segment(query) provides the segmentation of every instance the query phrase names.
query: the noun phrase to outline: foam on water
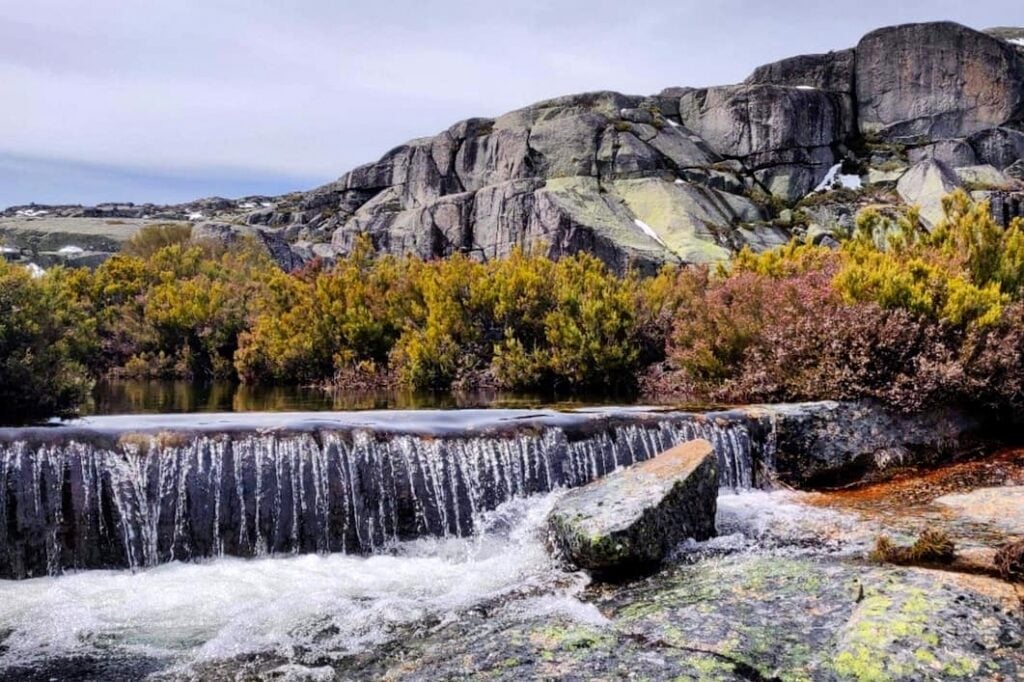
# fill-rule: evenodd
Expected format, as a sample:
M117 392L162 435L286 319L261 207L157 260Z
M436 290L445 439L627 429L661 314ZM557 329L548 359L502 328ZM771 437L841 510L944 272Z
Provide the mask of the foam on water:
M354 653L391 640L404 626L427 621L444 621L477 604L559 589L558 603L561 610L594 619L595 614L572 598L565 579L546 552L539 529L558 492L508 503L480 518L481 531L471 538L426 538L397 545L392 553L361 557L340 554L247 560L228 558L197 564L174 563L140 571L87 571L62 577L0 582L0 632L12 630L3 645L0 668L58 657L101 655L110 651L150 657L164 657L179 664L224 659L249 652L273 652L290 659L298 648L314 648L326 658Z

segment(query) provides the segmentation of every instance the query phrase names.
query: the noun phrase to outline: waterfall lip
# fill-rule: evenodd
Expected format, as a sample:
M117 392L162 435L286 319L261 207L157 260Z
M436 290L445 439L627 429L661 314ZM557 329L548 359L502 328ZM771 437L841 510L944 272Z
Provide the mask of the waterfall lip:
M526 428L557 427L571 429L618 418L643 420L684 418L733 419L749 416L752 408L721 409L707 412L695 412L655 406L606 406L567 410L537 409L377 410L342 412L269 412L144 414L93 416L36 426L16 427L0 427L0 441L65 439L69 437L112 436L128 433L146 433L177 432L203 434L241 432L268 432L363 431L385 434L437 436L477 435Z
M522 427L554 427L571 428L614 418L658 419L697 418L731 420L773 415L780 416L836 409L840 403L833 401L716 406L703 409L692 406L626 405L585 407L569 409L476 408L470 409L324 411L156 413L89 416L65 421L53 420L44 424L24 426L0 426L0 442L23 440L47 440L77 436L115 436L126 433L157 433L175 431L205 434L224 432L312 432L322 430L353 431L362 430L386 434L436 436L486 433Z

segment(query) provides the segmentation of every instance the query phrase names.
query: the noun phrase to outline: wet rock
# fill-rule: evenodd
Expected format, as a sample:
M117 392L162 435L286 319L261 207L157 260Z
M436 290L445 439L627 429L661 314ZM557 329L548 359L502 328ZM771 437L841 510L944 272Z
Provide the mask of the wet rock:
M856 47L856 93L859 128L863 134L880 136L887 139L947 138L960 137L1020 119L1024 113L1024 57L1007 42L952 22L937 22L896 26L879 29L864 36Z
M913 415L897 413L868 402L822 402L765 407L775 435L775 475L788 485L816 487L849 482L865 476L876 476L890 469L905 465L918 465L947 460L978 445L983 426L978 420L966 414L948 409Z
M941 162L933 159L918 163L900 177L897 183L897 192L906 204L917 205L920 209L920 216L923 223L931 230L944 218L942 199L948 194L961 185L961 181L953 170Z
M714 521L718 488L717 462L710 442L695 440L675 447L651 459L570 492L558 502L548 518L553 544L570 562L599 576L619 576L641 573L660 563L671 549L687 538L706 539L714 535Z

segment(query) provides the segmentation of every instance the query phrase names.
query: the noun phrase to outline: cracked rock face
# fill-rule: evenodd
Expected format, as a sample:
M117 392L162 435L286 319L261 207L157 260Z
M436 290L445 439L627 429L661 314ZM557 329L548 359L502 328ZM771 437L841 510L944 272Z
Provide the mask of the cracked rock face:
M960 137L1020 119L1024 113L1024 58L1010 42L949 22L884 27L866 35L856 47L856 92L860 132L890 139L939 138Z

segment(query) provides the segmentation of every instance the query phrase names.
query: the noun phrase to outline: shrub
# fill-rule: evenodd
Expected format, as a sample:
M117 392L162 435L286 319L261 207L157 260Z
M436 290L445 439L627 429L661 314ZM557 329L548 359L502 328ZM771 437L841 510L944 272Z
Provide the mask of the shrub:
M56 298L44 283L33 279L26 269L0 260L0 420L6 423L20 423L55 416L69 416L75 413L87 396L91 383L84 366L75 360L74 352L80 341L80 333L71 317L64 314L67 302Z
M123 245L122 251L125 255L140 258L149 258L158 251L168 246L186 243L191 237L192 230L191 225L172 223L144 226Z

